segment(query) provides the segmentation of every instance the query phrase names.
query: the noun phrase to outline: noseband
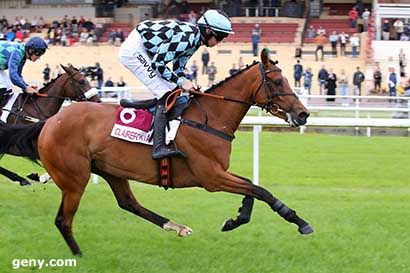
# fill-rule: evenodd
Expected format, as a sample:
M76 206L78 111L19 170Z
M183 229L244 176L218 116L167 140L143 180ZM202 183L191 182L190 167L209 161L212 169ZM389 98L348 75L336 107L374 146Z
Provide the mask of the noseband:
M277 92L271 93L270 90L275 90L271 83L267 77L267 74L274 72L281 72L282 70L278 68L271 70L265 70L265 69L262 63L259 64L259 69L261 73L262 77L262 81L257 90L255 97L262 88L262 85L267 98L267 102L263 104L254 104L267 112L272 114L276 114L279 112L290 113L293 109L295 104L298 99L297 95L294 93L285 93ZM293 96L294 98L289 109L282 108L277 102L276 104L273 100L274 97L279 97L282 96ZM272 60L271 63L275 64Z
M79 93L75 91L76 89L73 82L77 82L74 78L74 76L81 72L77 71L76 72L66 78L62 86L63 87L67 84L70 79L74 81L70 81L76 96L74 98L66 97L61 97L64 99L68 99L76 101L87 101L92 97L98 94L98 90L96 88L92 88L85 92L80 91Z

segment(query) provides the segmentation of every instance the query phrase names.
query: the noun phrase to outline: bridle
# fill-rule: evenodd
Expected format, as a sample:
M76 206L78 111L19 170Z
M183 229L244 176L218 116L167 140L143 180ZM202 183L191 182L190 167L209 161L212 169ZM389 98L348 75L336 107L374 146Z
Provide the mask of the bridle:
M50 95L46 93L37 93L31 94L25 97L24 101L18 106L17 112L9 111L17 117L14 122L15 125L20 117L28 121L35 122L46 119L50 118L51 116L46 115L39 105L35 97L36 96L41 98L52 99L76 101L87 101L91 98L98 94L98 90L96 88L92 88L84 92L79 88L79 91L75 91L78 89L74 86L74 82L79 82L73 78L81 72L77 71L74 73L67 76L60 88L64 88L70 82L73 88L74 92L74 97L70 96L64 96ZM23 114L24 107L29 99L30 99L35 110L38 114L40 118L36 118L28 115Z
M268 73L278 72L282 72L281 68L277 68L270 70L265 70L265 69L262 63L259 63L259 70L262 76L262 80L255 94L252 102L243 101L223 96L207 93L203 93L199 91L191 91L189 92L195 95L203 96L229 101L246 105L250 107L253 106L257 106L269 113L273 114L277 114L282 111L285 114L291 113L293 109L295 104L298 100L297 96L294 92L290 93L283 93L279 92L271 93L270 90L275 90L271 82L267 77ZM273 101L274 97L279 97L282 96L293 96L294 98L289 109L285 109L278 104ZM256 95L263 89L267 98L266 103L260 104L256 103ZM278 62L269 61L274 65Z
M288 113L292 112L295 104L298 99L297 95L294 92L290 93L280 93L282 92L275 93L271 93L270 90L276 90L272 86L272 84L267 77L268 74L274 72L282 72L281 68L277 68L270 70L265 70L265 69L262 63L259 64L259 69L261 73L262 77L262 81L258 88L255 94L255 98L259 92L262 88L262 85L267 98L267 102L263 104L258 104L256 103L252 104L259 107L269 113L273 114L277 114L280 112ZM273 100L274 97L279 97L282 96L293 96L294 98L289 109L282 108L277 102L276 104ZM272 64L276 64L276 62L270 61Z
M72 86L75 93L75 97L63 96L49 95L44 93L40 93L34 94L37 96L47 98L55 98L63 100L78 101L87 101L94 96L98 94L98 90L96 88L92 88L84 92L80 89L77 93L75 86L74 87L75 82L79 83L74 77L79 74L81 74L81 72L80 71L76 71L76 72L68 76L64 81L62 85L63 89L69 81Z

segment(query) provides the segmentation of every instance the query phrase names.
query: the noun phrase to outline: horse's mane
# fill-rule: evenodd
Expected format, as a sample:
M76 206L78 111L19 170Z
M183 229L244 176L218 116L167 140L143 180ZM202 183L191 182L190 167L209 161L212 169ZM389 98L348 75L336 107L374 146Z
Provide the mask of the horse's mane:
M60 74L55 78L53 79L49 82L45 84L44 85L39 91L39 93L45 93L45 92L57 79L63 75L64 74Z
M259 63L258 61L254 61L251 65L247 64L246 67L227 77L223 80L215 84L214 84L205 91L205 93L209 93L213 91L213 90L217 88L229 80L235 77L245 71L257 64Z

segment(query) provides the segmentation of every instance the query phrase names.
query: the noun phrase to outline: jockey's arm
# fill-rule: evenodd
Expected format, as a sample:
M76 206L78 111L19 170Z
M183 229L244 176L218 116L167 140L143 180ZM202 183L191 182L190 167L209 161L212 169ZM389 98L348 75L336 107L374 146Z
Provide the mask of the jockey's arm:
M197 50L193 46L189 41L189 35L183 34L183 33L179 35L174 35L171 39L162 43L157 52L154 56L152 60L152 65L154 69L160 73L161 77L168 81L174 82L181 87L186 80L183 70L188 60L193 54ZM166 66L167 63L173 61L173 72Z
M23 58L24 57L20 55L18 51L13 51L10 56L8 64L9 75L11 82L15 85L19 87L25 92L28 85L23 79L21 75L23 65L21 65Z

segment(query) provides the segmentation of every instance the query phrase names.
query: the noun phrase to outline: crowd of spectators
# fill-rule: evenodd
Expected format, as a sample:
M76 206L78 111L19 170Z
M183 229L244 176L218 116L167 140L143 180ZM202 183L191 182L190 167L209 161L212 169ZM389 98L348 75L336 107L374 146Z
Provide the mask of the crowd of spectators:
M54 45L69 46L79 41L82 44L94 44L98 42L105 30L103 24L99 23L95 24L90 20L82 16L78 19L75 15L69 18L67 14L60 20L54 20L50 23L46 23L43 17L34 16L31 21L21 16L16 18L12 23L4 16L0 21L0 39L4 40L21 42L28 37L29 37L30 33L45 32L45 39L49 45Z

